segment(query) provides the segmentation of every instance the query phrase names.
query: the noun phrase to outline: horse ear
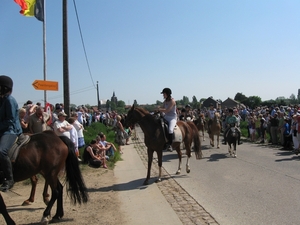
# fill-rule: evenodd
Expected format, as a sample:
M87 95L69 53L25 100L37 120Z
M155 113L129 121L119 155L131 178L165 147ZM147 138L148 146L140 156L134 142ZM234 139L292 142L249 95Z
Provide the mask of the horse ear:
M131 109L134 110L135 105L133 104Z

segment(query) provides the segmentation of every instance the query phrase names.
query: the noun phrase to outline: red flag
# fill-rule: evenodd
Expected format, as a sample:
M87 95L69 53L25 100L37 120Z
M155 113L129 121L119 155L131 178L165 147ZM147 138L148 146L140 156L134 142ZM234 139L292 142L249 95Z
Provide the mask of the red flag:
M46 111L50 116L50 118L47 123L48 126L51 126L52 122L52 115L51 104L47 102L44 111L45 109L45 113Z
M14 0L19 6L20 4L21 9L20 12L23 16L24 14L24 13L28 8L27 4L26 4L25 0Z

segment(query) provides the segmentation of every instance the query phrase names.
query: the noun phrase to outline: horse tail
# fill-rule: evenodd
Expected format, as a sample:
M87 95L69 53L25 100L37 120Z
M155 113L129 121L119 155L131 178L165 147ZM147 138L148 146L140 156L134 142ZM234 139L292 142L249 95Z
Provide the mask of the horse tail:
M192 122L188 122L188 123L191 128L193 132L193 138L194 146L194 150L197 157L198 155L198 158L202 158L203 157L201 147L201 142L198 129L194 123Z
M88 196L87 188L86 186L79 167L79 163L76 155L75 154L75 148L74 144L69 138L65 137L61 137L62 141L67 145L68 149L68 155L66 161L66 167L65 165L66 170L67 190L73 204L79 203L79 204L83 203L87 203L89 197Z

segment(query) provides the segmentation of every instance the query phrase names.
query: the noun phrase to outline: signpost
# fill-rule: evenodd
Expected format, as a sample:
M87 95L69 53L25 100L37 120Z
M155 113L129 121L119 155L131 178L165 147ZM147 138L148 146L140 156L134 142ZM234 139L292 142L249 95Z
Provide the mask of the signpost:
M35 80L32 84L35 89L38 90L45 90L54 91L58 91L58 82L54 81L37 80Z

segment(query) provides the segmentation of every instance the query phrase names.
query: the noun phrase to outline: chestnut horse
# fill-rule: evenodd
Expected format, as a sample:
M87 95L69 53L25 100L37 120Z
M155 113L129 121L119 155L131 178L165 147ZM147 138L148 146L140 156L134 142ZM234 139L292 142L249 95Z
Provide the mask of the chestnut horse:
M144 133L145 140L145 144L147 147L148 159L148 163L147 176L143 184L147 185L150 178L151 167L153 159L153 153L156 152L158 157L159 174L158 178L156 182L161 181L161 174L162 160L163 150L166 143L165 133L160 118L158 119L143 108L136 107L133 105L129 111L126 118L125 123L126 126L131 126L137 123L139 124ZM186 122L182 121L178 121L177 126L179 127L182 134L182 141L185 145L187 157L186 170L188 174L190 171L189 163L189 159L191 156L191 145L194 141L194 149L197 159L202 158L201 144L199 136L198 131L195 125L191 121L190 125ZM176 150L179 160L178 170L177 170L176 174L180 174L181 170L182 153L180 147L181 142L173 142L172 148Z
M220 133L221 131L220 116L219 112L215 112L213 120L211 125L210 126L210 134L209 132L210 142L211 146L214 147L214 136L217 135L217 148L220 148L219 139Z
M56 200L57 203L56 213L52 219L53 222L60 220L64 216L63 203L63 186L57 177L61 170L66 170L67 191L73 204L79 203L79 204L88 202L88 195L86 186L82 177L77 158L74 151L74 145L68 137L59 137L52 131L45 131L43 132L32 135L30 141L25 145L21 147L19 154L13 166L13 170L14 180L17 182L30 178L39 173L45 178L45 184L50 186L52 193L51 198L43 214L41 224L48 224L51 210ZM8 214L3 199L0 198L0 213L2 213L8 225L15 224Z

